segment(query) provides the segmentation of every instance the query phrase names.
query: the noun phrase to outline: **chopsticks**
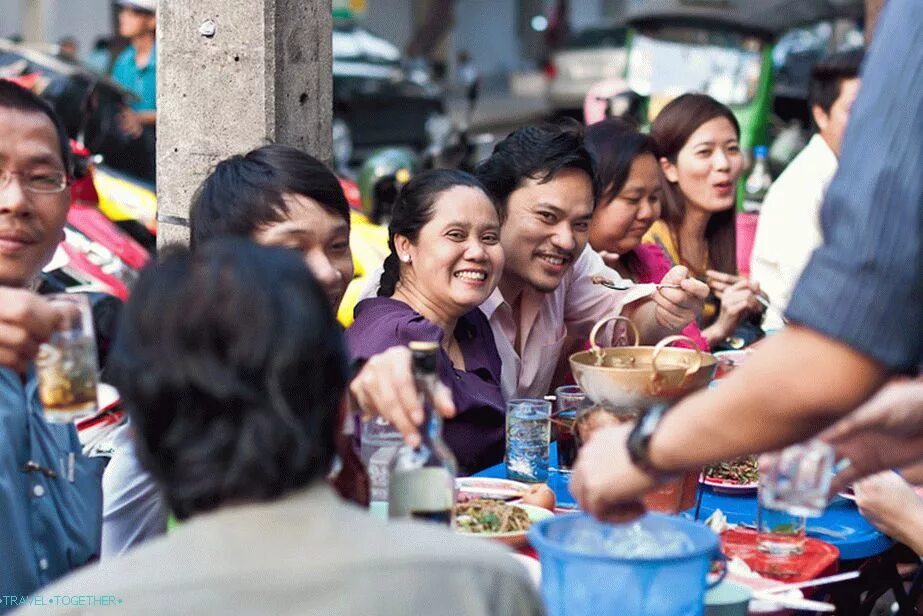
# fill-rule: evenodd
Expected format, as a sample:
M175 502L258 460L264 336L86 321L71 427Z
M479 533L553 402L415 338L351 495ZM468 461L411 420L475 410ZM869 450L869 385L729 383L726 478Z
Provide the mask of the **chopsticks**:
M755 591L752 598L762 601L770 602L779 606L791 609L831 613L836 611L836 607L830 603L807 599L781 596L777 596L773 594L769 594L765 591Z
M788 591L788 590L812 587L835 583L860 577L861 571L850 571L842 573L810 580L799 582L784 584L759 591L759 592L769 594Z

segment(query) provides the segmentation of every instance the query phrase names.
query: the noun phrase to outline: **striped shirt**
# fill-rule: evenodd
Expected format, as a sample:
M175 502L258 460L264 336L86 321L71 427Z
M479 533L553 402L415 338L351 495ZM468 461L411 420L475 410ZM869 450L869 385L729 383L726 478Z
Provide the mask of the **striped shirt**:
M895 371L914 371L923 362L923 0L890 0L885 8L863 70L861 90L853 107L843 145L839 169L829 189L820 214L825 243L815 252L800 279L786 313L789 319L843 342Z

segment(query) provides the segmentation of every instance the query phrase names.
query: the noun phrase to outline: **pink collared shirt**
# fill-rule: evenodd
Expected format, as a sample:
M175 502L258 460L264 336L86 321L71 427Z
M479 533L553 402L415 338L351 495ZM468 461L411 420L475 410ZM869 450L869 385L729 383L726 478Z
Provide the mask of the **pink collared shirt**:
M518 319L498 289L480 306L490 323L502 364L501 384L505 400L520 398L541 398L549 392L562 352L571 348L577 340L587 338L593 325L604 317L619 315L626 304L649 296L654 290L654 285L638 285L627 291L616 291L592 283L592 277L598 275L617 281L623 280L617 272L605 265L601 257L588 245L554 291L542 294L529 286L522 291ZM613 329L611 325L599 336L601 345L607 346L612 339Z

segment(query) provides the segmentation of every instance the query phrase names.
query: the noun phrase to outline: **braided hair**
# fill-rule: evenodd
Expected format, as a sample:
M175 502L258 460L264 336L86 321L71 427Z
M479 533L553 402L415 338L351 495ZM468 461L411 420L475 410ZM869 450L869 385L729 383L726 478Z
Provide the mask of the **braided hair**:
M399 234L414 243L418 240L420 231L433 217L433 209L438 198L443 193L458 186L472 188L482 191L493 203L494 201L481 182L469 173L452 169L435 169L418 174L402 189L394 206L390 223L388 244L390 252L384 262L384 270L380 279L378 297L389 297L393 295L400 276L400 264L395 246L394 237Z

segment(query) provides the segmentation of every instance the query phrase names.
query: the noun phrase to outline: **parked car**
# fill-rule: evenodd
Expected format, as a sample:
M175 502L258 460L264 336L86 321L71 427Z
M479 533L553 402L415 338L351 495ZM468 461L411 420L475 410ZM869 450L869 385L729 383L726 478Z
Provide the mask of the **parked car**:
M547 69L550 79L547 92L547 101L552 112L580 115L585 97L593 85L601 80L623 77L626 60L626 30L622 25L612 24L604 26L589 28L578 32L565 44L564 48L557 51L551 56Z
M441 89L424 78L410 79L402 67L402 57L397 47L355 25L335 26L333 52L334 154L338 163L359 161L372 151L383 146L407 146L420 153L450 138L453 131L452 123L446 112Z

